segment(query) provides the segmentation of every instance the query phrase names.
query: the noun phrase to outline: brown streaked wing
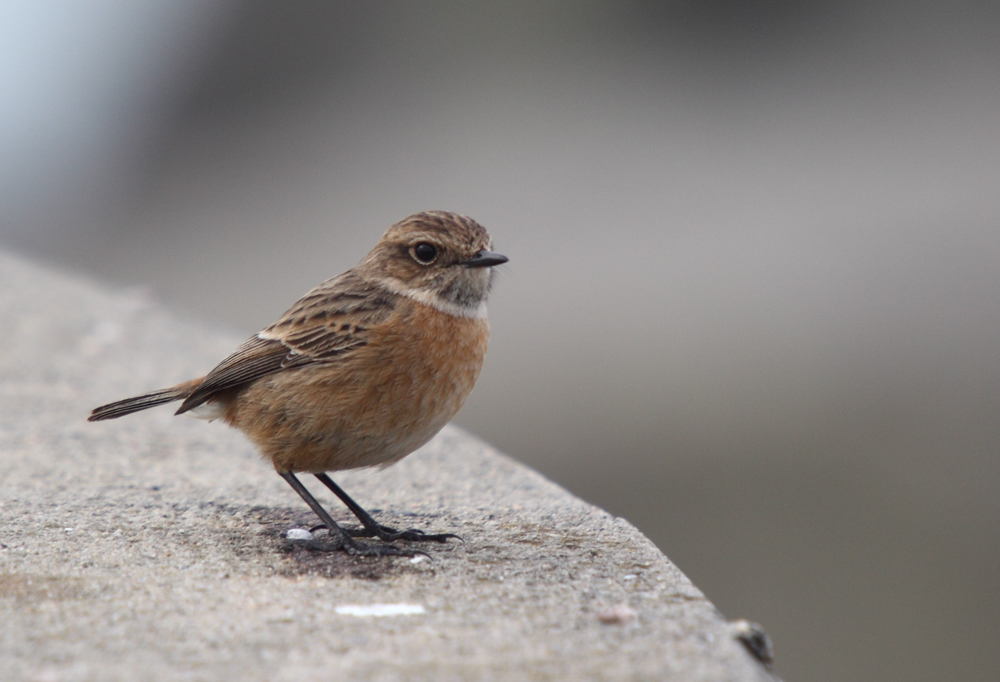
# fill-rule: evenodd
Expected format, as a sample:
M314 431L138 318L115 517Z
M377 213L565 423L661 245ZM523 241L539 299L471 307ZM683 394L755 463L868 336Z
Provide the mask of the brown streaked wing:
M278 339L294 352L284 361L284 366L297 366L310 362L330 361L350 350L366 344L369 329L385 320L395 308L399 296L382 287L365 280L349 272L322 284L300 300L276 322L261 333L266 337Z
M234 352L213 369L195 391L185 399L175 414L182 414L202 404L216 393L239 385L281 369L283 360L288 356L290 351L281 341L264 339L254 336L246 341Z
M386 319L395 307L397 295L362 279L349 272L323 283L293 305L278 321L247 341L209 373L202 384L182 403L177 415L199 406L217 393L240 385L277 371L319 362L330 362L342 357L349 351L367 344L368 329Z

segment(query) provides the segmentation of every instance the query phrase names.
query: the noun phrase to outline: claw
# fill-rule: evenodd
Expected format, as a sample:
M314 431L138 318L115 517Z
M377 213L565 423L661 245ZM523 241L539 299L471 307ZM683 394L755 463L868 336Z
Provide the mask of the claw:
M343 538L341 542L331 544L313 541L307 544L308 549L315 551L329 552L342 551L352 556L376 557L395 556L411 558L421 556L432 559L429 555L423 552L388 544L380 544L358 543L349 538Z
M464 543L464 539L457 535L449 533L441 534L429 534L419 529L409 529L402 531L378 524L376 530L361 528L341 528L350 538L363 538L376 537L382 541L389 542L400 540L415 542L436 542L443 543L450 539L456 539ZM320 524L309 529L313 533L322 529L327 529L326 524Z

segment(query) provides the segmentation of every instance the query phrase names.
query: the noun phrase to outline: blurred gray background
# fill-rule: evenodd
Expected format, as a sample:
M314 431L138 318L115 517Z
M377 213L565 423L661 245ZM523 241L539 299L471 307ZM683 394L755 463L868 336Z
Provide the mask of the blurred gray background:
M636 523L730 616L760 621L774 638L779 670L789 680L995 680L1000 661L1000 5L991 2L711 0L575 2L278 2L228 0L47 2L11 0L0 3L0 247L88 274L115 287L140 287L190 315L249 336L312 286L358 262L388 225L420 209L466 212L487 226L510 263L501 270L490 306L493 335L487 366L458 422L584 497Z

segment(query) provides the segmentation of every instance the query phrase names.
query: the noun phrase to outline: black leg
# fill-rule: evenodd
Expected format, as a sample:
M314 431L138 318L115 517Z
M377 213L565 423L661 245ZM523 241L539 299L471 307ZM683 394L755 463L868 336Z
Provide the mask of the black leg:
M353 537L377 537L384 541L404 540L413 541L429 541L444 542L450 538L462 539L457 535L451 534L427 534L422 531L414 529L400 531L377 523L370 514L354 501L325 473L313 474L319 480L337 496L359 520L365 529L360 531L342 530Z
M417 553L384 544L374 545L358 543L353 540L346 531L336 524L330 515L318 502L293 473L289 472L278 472L321 519L328 530L329 534L336 542L335 549L340 549L350 554L372 556L416 556Z

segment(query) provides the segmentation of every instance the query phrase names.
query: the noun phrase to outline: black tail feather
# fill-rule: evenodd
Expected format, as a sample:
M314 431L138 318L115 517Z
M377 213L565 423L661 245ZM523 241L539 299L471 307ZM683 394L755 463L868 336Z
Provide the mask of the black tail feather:
M186 383L182 385L159 390L142 395L118 401L95 408L88 417L88 421L98 421L116 418L178 400L184 398L190 392L190 388Z

